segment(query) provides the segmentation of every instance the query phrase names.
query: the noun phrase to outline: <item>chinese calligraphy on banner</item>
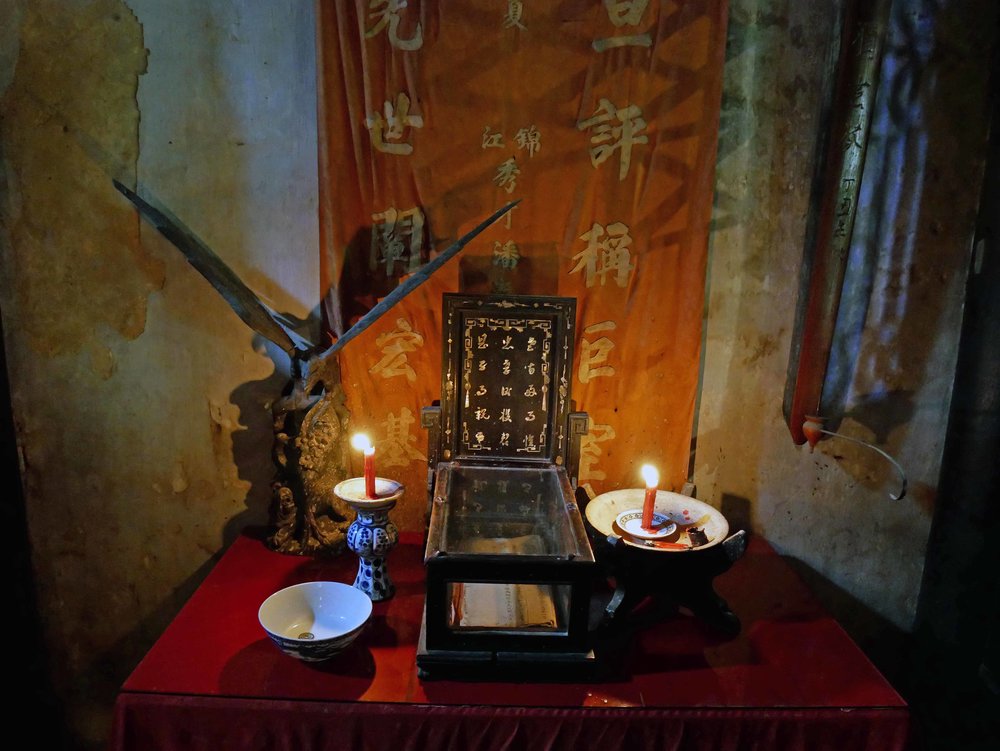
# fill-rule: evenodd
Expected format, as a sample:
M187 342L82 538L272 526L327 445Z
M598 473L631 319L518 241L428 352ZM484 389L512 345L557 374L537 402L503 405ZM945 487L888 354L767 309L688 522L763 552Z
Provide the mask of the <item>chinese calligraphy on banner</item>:
M376 446L378 472L408 486L395 520L404 529L420 529L426 504L426 435L420 427L419 410L441 396L441 295L445 292L558 295L577 298L573 399L591 419L581 450L580 480L598 492L639 485L638 467L648 461L661 469L661 487L678 489L686 479L699 365L704 282L725 44L726 0L659 1L569 0L559 3L524 0L320 0L319 32L321 280L326 324L335 337L422 264L511 199L521 203L341 352L342 375L353 429L368 431Z

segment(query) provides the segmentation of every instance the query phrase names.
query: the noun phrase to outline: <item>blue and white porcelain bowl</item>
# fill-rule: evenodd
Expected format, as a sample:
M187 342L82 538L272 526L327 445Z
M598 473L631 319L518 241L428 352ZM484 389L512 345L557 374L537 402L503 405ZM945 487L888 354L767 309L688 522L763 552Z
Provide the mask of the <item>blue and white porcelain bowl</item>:
M318 662L327 660L345 649L362 633L371 615L373 602L365 593L348 584L329 581L312 581L289 586L270 595L261 605L258 612L259 622L274 644L284 653L307 662Z

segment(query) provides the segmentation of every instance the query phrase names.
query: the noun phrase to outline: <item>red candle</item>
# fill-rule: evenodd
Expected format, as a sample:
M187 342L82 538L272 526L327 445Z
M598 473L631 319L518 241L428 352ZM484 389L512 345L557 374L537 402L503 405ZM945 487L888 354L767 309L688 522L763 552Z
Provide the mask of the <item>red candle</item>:
M375 481L374 456L374 447L372 446L364 450L364 473L366 496L371 499L376 498Z
M656 468L648 464L641 467L641 473L646 485L646 489L644 499L642 520L641 524L643 529L652 531L653 527L653 521L654 507L659 477Z
M374 447L366 435L362 434L356 434L351 441L353 447L364 452L364 475L365 493L367 498L372 499L376 499L375 480L374 455Z

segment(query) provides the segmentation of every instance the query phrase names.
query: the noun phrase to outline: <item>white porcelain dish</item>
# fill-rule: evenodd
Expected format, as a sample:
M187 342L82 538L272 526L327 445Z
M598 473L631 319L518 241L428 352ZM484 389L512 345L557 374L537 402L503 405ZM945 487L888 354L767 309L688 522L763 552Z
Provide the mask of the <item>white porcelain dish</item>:
M621 537L627 545L669 552L693 552L715 546L724 540L730 531L728 521L717 509L699 500L674 492L658 490L654 504L654 514L663 517L677 525L673 533L658 539L643 539L633 537L620 527L616 521L623 513L643 507L645 488L615 490L596 496L586 506L585 516L587 523L603 535Z
M362 633L372 614L372 601L365 593L348 584L329 581L312 581L289 586L270 595L261 605L258 612L258 621L273 643L284 653L308 662L317 662L329 659L349 646Z

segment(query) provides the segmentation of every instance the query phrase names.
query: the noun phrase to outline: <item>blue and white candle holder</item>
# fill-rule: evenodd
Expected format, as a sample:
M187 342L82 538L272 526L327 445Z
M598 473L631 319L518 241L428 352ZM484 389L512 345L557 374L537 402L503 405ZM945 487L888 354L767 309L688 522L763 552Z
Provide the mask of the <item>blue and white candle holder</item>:
M404 486L397 481L375 477L375 498L366 497L364 476L341 481L334 489L334 493L356 511L356 517L347 531L347 546L360 557L358 572L353 586L368 595L373 602L390 599L395 594L395 587L389 575L385 558L398 541L398 531L395 525L389 518L389 512L403 494Z

